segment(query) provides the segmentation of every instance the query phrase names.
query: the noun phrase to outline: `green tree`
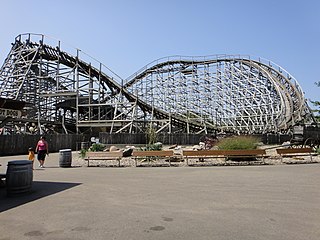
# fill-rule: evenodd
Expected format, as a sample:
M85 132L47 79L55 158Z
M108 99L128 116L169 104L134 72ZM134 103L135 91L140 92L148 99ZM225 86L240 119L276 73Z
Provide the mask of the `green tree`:
M147 141L149 145L154 144L157 140L157 135L156 130L153 126L152 123L150 123L146 131L146 135Z
M320 101L311 101L313 104L317 109L312 110L315 114L315 116L318 122L320 122ZM320 81L318 82L314 83L319 87L320 87Z

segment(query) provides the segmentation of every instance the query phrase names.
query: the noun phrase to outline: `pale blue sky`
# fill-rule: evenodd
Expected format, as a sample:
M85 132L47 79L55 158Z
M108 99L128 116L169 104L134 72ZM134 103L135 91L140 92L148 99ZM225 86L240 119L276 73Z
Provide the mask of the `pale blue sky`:
M221 54L245 54L268 59L280 65L297 79L308 99L320 100L319 93L320 88L315 86L314 82L320 81L319 73L320 69L320 0L270 0L266 1L252 0L160 0L59 0L0 0L0 20L2 28L0 38L0 61L2 65L11 47L11 43L18 34L31 32L45 34L59 39L64 43L77 47L100 61L124 79L152 61L164 57L173 55L198 56Z

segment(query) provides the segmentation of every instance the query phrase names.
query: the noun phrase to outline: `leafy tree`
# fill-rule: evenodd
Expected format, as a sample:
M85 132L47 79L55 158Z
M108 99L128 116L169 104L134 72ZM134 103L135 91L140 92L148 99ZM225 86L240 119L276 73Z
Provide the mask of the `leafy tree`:
M318 108L313 110L313 111L315 114L315 116L318 122L320 122L320 101L310 101L314 104L313 105L317 107ZM320 81L318 82L314 83L319 87L320 87Z
M156 130L153 126L152 123L150 123L146 131L146 137L149 145L152 144L154 144L157 140L157 135Z

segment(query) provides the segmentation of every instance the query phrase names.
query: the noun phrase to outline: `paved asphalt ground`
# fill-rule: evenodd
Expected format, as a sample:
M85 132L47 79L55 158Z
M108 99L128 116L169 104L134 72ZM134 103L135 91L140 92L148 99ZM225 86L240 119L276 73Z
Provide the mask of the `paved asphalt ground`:
M225 240L320 240L320 164L257 166L197 167L119 167L83 167L59 168L58 154L50 154L45 169L36 169L34 173L32 193L23 196L7 198L5 188L0 188L0 240L41 239L67 239L140 240L154 239L177 240L191 240L214 239ZM0 173L5 173L8 160L26 159L26 156L0 157Z

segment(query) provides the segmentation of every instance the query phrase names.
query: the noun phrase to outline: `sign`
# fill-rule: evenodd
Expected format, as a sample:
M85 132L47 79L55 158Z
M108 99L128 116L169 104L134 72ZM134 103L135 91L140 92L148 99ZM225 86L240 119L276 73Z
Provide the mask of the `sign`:
M0 117L11 117L20 118L22 114L21 111L17 110L9 109L0 108Z

